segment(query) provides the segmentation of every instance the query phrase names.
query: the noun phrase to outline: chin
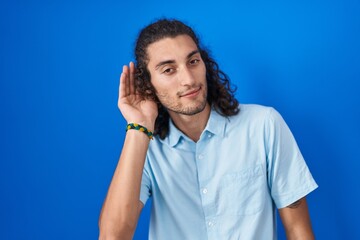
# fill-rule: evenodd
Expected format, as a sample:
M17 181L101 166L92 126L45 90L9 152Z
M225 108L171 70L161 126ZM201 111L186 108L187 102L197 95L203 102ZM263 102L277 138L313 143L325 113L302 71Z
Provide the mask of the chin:
M185 108L178 112L179 113L190 116L195 115L202 112L206 108L207 102L205 101L199 105L195 107Z

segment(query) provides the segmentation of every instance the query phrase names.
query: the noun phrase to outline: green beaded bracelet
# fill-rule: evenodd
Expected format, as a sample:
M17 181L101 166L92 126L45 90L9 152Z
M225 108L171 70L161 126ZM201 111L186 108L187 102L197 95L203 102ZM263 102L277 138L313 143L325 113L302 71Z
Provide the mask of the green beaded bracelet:
M126 132L131 129L137 130L145 133L149 138L150 139L152 140L153 138L153 132L150 131L145 127L141 125L134 123L129 123L126 128Z

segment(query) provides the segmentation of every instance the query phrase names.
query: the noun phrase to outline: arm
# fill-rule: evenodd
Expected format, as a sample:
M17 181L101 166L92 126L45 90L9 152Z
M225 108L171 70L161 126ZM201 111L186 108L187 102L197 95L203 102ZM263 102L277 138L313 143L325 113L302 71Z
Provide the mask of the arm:
M100 215L99 222L100 234L99 239L132 239L143 204L139 201L142 174L147 151L150 139L144 133L134 130L129 130L126 135L123 148L105 200ZM135 68L132 62L129 67L124 66L120 79L119 99L118 104L120 111L129 124L131 122L141 124L153 132L155 120L157 115L157 105L152 101L147 100L143 98L136 92L134 84L134 78Z
M305 197L284 208L279 209L279 213L286 232L287 239L292 240L311 240L315 239L312 229L306 201Z

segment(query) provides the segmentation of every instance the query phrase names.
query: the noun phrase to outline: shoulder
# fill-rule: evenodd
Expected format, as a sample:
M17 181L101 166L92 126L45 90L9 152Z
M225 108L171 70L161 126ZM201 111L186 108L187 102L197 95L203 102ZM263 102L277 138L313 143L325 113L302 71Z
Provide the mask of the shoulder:
M239 107L239 112L236 116L232 117L241 121L246 121L255 122L264 121L273 116L271 115L278 114L276 110L273 107L255 104L240 104Z
M244 130L240 128L248 129L252 131L260 131L264 129L270 128L275 125L282 125L284 121L280 114L279 114L277 110L272 107L255 104L241 104L239 107L239 113L234 116L228 117L228 122L227 126L229 130L235 128L235 129Z
M273 109L273 108L269 106L267 106L256 104L240 104L239 109L240 107L240 113L251 114L269 114L267 113Z

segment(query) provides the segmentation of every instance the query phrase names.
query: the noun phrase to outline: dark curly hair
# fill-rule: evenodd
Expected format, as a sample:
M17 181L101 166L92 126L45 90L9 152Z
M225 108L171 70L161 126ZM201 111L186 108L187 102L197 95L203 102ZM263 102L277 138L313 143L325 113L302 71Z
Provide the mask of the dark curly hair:
M147 67L148 62L147 47L151 44L165 38L174 38L180 35L187 35L191 37L195 43L206 66L206 76L208 88L207 99L208 103L220 114L224 116L229 116L236 115L239 111L238 104L240 103L235 99L234 94L237 88L231 88L228 76L220 70L218 65L210 56L208 50L200 46L199 39L191 28L178 20L170 19L161 19L145 27L140 33L137 39L135 48L136 70L136 88L138 92L146 98L154 100L158 103L159 113L155 123L155 128L154 135L159 135L161 139L165 138L169 130L169 115L167 109L161 105L155 93L155 89L151 83L151 77Z

